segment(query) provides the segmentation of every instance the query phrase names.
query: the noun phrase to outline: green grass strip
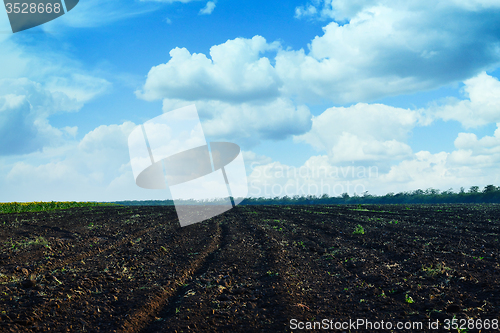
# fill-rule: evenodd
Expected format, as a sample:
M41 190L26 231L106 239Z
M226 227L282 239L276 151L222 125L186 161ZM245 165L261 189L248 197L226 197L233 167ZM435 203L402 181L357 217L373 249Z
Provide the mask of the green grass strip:
M5 213L37 212L64 209L79 207L85 207L108 206L120 206L117 204L108 203L90 202L56 202L53 201L49 202L20 202L4 203L0 203L0 214Z

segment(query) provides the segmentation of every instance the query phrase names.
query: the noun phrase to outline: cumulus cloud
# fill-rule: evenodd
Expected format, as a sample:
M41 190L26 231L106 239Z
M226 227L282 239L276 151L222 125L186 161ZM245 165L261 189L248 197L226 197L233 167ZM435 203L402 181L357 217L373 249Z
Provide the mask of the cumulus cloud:
M195 102L202 119L206 134L213 137L240 140L249 145L254 145L262 139L280 140L289 136L303 134L311 127L311 115L309 109L303 104L295 104L291 99L281 95L280 91L282 84L268 58L259 56L265 52L274 51L280 48L280 43L268 43L262 36L256 36L251 39L238 38L210 48L210 59L203 54L192 54L186 49L176 48L170 52L171 59L167 63L156 66L151 69L142 90L135 92L138 97L148 100L163 99L163 110L166 112Z
M480 139L478 139L476 135L472 133L459 133L458 137L455 139L454 144L457 149L468 150L473 150L480 153L496 153L500 152L500 123L497 123L497 128L493 136L486 136Z
M10 94L0 97L0 140L2 143L0 146L0 155L6 155L22 153L42 148L36 137L38 133L38 127L33 123L33 118L30 114L30 105L23 96Z
M44 85L25 78L13 79L0 79L0 142L0 155L20 155L43 149L46 146L62 144L62 140L75 135L77 128L58 129L51 126L47 119L51 115L61 112L72 112L77 111L82 107L83 103L93 98L104 91L109 85L108 81L83 75L76 75L72 78L59 78L55 84ZM58 87L57 83L62 84Z
M57 63L52 59L56 58L48 51L40 51L36 55L25 51L24 47L17 44L11 39L5 39L0 41L1 52L0 61L3 65L0 75L0 142L0 155L20 155L43 149L44 147L62 144L63 140L72 137L75 130L62 130L52 127L47 120L49 116L57 113L78 111L84 103L101 94L106 92L110 85L106 80L92 76L77 69L73 61L63 56L57 56Z
M205 7L200 10L199 14L202 15L210 15L213 11L215 9L216 5L214 1L208 1Z
M381 104L371 104L359 103L350 107L337 107L329 108L320 115L312 118L312 128L308 133L295 137L295 140L308 143L318 150L326 151L333 163L352 161L383 161L396 160L408 157L412 154L412 150L405 142L415 126L426 124L428 121L421 111L397 108Z
M5 79L23 77L38 75L42 75L48 71L54 70L54 66L42 56L35 56L24 51L23 47L14 42L9 38L2 39L3 36L12 36L12 34L0 34L0 47L2 51L0 54L0 61L2 64L2 69L0 72L0 79Z
M474 10L461 6L451 8L444 3L418 2L366 2L328 1L338 12L331 14L336 20L348 19L344 25L332 21L323 28L324 32L323 36L316 36L309 45L309 53L302 50L281 50L276 59L276 68L280 77L285 83L285 91L308 100L315 99L325 99L340 103L367 101L387 96L432 89L453 82L464 80L487 68L497 65L500 60L500 53L498 47L499 38L498 34L500 10L495 8L478 7Z
M263 163L252 163L250 173L248 178L249 186L249 197L262 197L305 196L309 195L316 196L320 196L324 194L331 196L338 196L344 193L355 193L359 194L363 193L369 189L371 183L377 179L379 172L377 166L363 166L352 163L346 164L332 164L326 155L311 156L303 165L297 167L283 164L279 162Z
M487 124L500 122L500 83L498 79L483 72L474 77L464 81L463 91L466 98L462 100L454 99L447 99L443 105L436 105L430 108L429 112L433 117L440 118L444 120L454 120L458 121L466 128L476 127Z
M290 99L278 98L267 102L254 103L256 102L230 103L213 100L206 101L202 100L196 102L196 107L201 118L205 134L215 140L224 140L237 141L242 144L252 146L258 143L263 139L281 140L293 135L303 134L311 128L311 114L309 108L304 105L295 105ZM163 111L168 112L192 104L192 102L174 99L164 99L163 104Z
M0 155L19 155L42 149L46 145L52 145L59 141L63 136L61 131L51 126L46 120L49 115L61 111L71 111L76 110L82 106L76 101L61 93L52 93L46 89L41 84L25 79L4 79L0 81L0 141L3 143L0 146Z
M189 100L211 99L232 102L237 102L278 97L297 98L302 102L330 101L343 104L355 102L365 102L389 96L433 89L448 84L465 80L500 63L500 39L497 32L500 28L500 8L487 1L470 1L468 5L443 2L404 2L316 1L308 7L298 10L298 16L332 7L336 10L330 17L347 20L344 25L334 21L324 26L322 35L314 37L306 50L282 49L279 43L268 43L262 36L256 36L251 39L237 38L211 48L210 55L191 53L186 49L177 48L170 51L170 60L151 69L143 88L136 94L147 100L170 98Z
M500 7L499 3L494 0L455 0L451 1L445 0L432 1L428 0L413 0L401 2L396 2L388 0L311 0L307 4L296 7L296 18L311 18L323 20L328 19L332 19L338 22L349 21L361 12L369 8L376 6L389 6L420 10L426 7L433 6L440 10L444 10L463 9L471 11L478 11L486 9L494 9Z
M111 197L132 199L138 195L145 199L147 191L139 189L135 184L129 161L127 137L136 125L130 122L125 122L119 125L100 126L86 134L83 139L78 142L68 142L62 146L51 148L47 148L43 152L35 152L25 155L22 161L14 162L8 165L3 165L3 170L8 170L5 178L0 179L0 185L4 190L0 195L0 199L9 201L16 200L38 200L42 197L46 200L107 200ZM164 199L169 193L162 193ZM24 190L29 187L29 194Z
M429 125L434 119L455 120L460 121L465 127L496 122L500 127L500 112L498 100L500 85L497 79L484 73L465 81L463 91L467 98L463 100L446 99L443 105L432 105L425 109L412 110L392 107L387 105L358 103L349 107L334 107L313 118L311 131L295 137L295 141L308 143L318 150L327 153L309 161L318 168L345 165L350 162L361 167L376 166L380 173L376 180L359 179L358 183L362 183L372 192L385 193L431 187L447 189L458 184L465 186L478 185L483 186L500 180L499 172L500 166L500 128L496 130L493 136L485 136L479 139L475 133L459 133L454 142L456 150L432 154L426 151L413 152L411 148L406 142L414 127Z
M496 129L494 137L486 136L480 139L473 135L464 133L460 134L455 142L456 146L460 148L452 152L441 152L433 154L427 151L421 151L409 154L388 168L380 166L384 164L377 160L367 164L362 161L353 161L349 163L342 161L334 161L327 155L312 156L302 165L296 167L282 164L278 162L257 162L252 164L249 179L249 196L281 197L287 195L291 197L295 195L303 196L308 195L319 196L326 194L333 196L338 196L343 193L356 194L360 195L366 191L372 194L383 195L390 192L394 193L419 189L426 189L430 187L443 190L454 188L457 192L457 186L469 187L475 185L482 187L487 185L500 183L500 129Z
M244 162L245 160L245 165L247 166L247 170L253 163L258 164L267 164L272 162L272 158L262 155L256 154L255 152L251 151L242 151Z
M214 135L244 137L257 136L268 138L273 136L282 138L292 134L300 136L307 127L306 112L300 111L302 103L321 101L348 103L373 100L388 96L431 89L464 79L469 100L448 102L443 106L425 110L427 125L431 118L452 119L471 125L498 121L496 107L496 80L484 74L473 77L486 68L500 62L497 31L500 27L496 5L487 1L473 1L454 3L425 1L421 2L395 3L387 1L318 1L296 10L297 16L317 15L346 23L329 22L323 29L325 33L312 39L307 50L282 49L279 43L269 43L262 37L256 36L251 39L237 38L211 48L209 57L203 54L192 54L186 49L175 48L170 53L170 60L151 69L142 89L136 92L137 96L147 100L164 99L164 106L188 102L196 102L200 107L206 131ZM345 110L335 108L313 120L313 130L299 139L327 152L332 161L361 160L393 160L404 158L413 152L405 142L405 137L417 123L423 125L422 112L396 109L380 111L384 106L358 104ZM286 114L276 110L287 110L294 120L300 115L299 122L286 121ZM364 131L356 130L371 123L376 125ZM330 113L340 117L334 121L326 118ZM264 119L274 119L267 128ZM321 124L332 124L327 128L320 130ZM299 105L295 108L286 101L293 101ZM483 95L486 90L492 91L489 96ZM238 116L245 120L238 123ZM267 58L274 53L274 59ZM390 132L392 136L383 135Z
M136 91L138 97L148 100L163 99L161 98L181 99L190 101L208 99L235 102L241 102L258 99L278 97L279 93L280 82L271 63L267 57L258 57L264 52L274 50L279 47L279 43L267 43L262 36L256 36L251 39L237 38L215 46L210 49L211 60L203 54L191 54L186 48L176 48L170 51L170 60L166 63L153 67L149 72L142 91Z
M500 164L500 123L497 123L497 128L495 131L493 136L485 136L479 139L472 133L459 133L453 144L458 148L449 155L449 159L451 163L462 165L481 172L481 176L493 176L499 173L496 171L491 171L489 170L499 168Z
M405 173L405 163L415 164L422 152L414 153L406 142L414 127L428 124L430 120L424 114L423 110L410 110L379 104L358 103L349 107L336 107L330 108L312 119L312 127L309 132L295 137L295 141L308 143L318 150L327 154L310 157L303 165L297 167L285 165L278 162L255 161L248 179L251 189L251 196L261 195L266 197L304 195L318 195L327 194L331 196L337 196L343 193L361 194L367 191L373 193L381 189L389 189L394 184L412 183L413 172L409 175ZM427 163L436 163L433 160ZM417 166L412 168L420 170Z
M95 76L81 69L81 65L63 54L58 54L46 49L31 51L11 37L11 34L0 35L0 62L2 66L0 73L0 142L0 155L21 155L44 149L44 148L63 144L64 140L73 138L77 132L77 127L68 127L60 129L52 127L47 119L52 115L64 112L74 112L80 110L85 103L109 90L111 83L104 79Z
M366 190L373 194L383 194L391 192L411 191L419 188L424 189L431 187L443 190L459 186L469 187L473 185L483 186L500 182L500 122L493 135L478 138L476 134L464 132L458 134L454 142L456 150L449 152L441 152L433 154L427 151L414 152L405 142L413 127L427 125L431 120L426 114L430 110L407 110L384 105L359 103L347 108L331 108L313 119L312 129L306 134L294 138L298 141L304 141L321 151L326 151L328 155L313 156L303 165L296 169L307 171L300 175L285 176L275 172L280 169L295 169L288 166L283 167L275 162L259 165L253 170L251 178L254 182L254 192L264 193L266 184L268 193L274 185L276 192L265 196L274 196L279 189L284 189L289 183L289 189L311 189L307 194L320 195L325 193L338 196L340 189L351 194L359 194ZM479 89L481 95L490 96L490 90ZM470 92L475 90L466 88Z
M374 187L378 187L379 191L392 192L408 191L418 189L425 189L431 187L443 190L451 188L458 190L457 186L462 186L466 188L474 185L485 186L489 184L496 184L500 182L500 169L499 165L500 159L500 152L498 143L494 149L485 150L479 147L476 149L459 149L449 153L443 152L432 154L426 151L421 151L415 154L413 158L402 161L398 164L392 167L388 173L381 176L378 181L373 184ZM458 141L464 140L459 136ZM491 140L486 137L486 141ZM498 142L498 138L494 139Z
M311 17L315 15L317 12L317 8L313 5L309 5L306 7L302 6L296 7L295 12L295 18Z

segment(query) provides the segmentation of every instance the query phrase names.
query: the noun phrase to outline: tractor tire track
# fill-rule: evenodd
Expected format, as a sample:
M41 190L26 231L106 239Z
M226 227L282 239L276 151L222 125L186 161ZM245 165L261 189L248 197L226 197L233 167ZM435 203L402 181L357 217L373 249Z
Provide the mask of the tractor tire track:
M169 304L178 296L181 286L185 284L187 280L191 279L196 272L205 264L207 260L221 245L221 228L220 223L217 223L216 230L209 244L175 279L166 284L161 287L163 291L156 295L152 295L149 302L143 305L133 313L129 315L127 319L121 324L121 328L116 332L120 333L133 333L142 331L152 323L160 311Z

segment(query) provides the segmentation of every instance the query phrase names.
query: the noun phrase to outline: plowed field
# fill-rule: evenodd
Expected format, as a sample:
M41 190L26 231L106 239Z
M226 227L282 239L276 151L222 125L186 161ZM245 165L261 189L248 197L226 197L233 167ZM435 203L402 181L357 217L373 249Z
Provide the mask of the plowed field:
M497 332L500 315L500 234L500 205L405 205L385 206L240 206L208 221L181 228L173 207L112 207L80 208L36 213L0 214L0 332L281 332L318 330L346 332L441 332L454 323L465 332Z

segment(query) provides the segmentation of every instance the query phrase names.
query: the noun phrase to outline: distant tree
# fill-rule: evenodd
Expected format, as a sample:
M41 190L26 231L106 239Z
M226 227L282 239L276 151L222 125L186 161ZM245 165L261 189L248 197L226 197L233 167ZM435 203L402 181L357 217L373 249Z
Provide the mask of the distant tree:
M450 195L454 194L453 189L454 188L450 188L446 191L442 192L442 195Z
M435 195L439 194L440 191L436 189L430 188L429 188L425 190L425 194L428 195Z
M344 193L340 195L342 196L341 197L344 199L348 199L350 197L348 193Z
M479 187L477 186L471 186L469 190L469 193L478 193L479 191Z
M464 187L460 187L459 195L460 194L464 194L465 192L465 188Z
M431 187L430 192L430 194L433 195L437 195L441 192L440 191L439 189L432 189Z
M414 191L413 190L412 195L423 195L424 193L424 191L420 189Z
M499 190L496 186L492 185L488 185L484 188L483 193L490 193L497 192Z

